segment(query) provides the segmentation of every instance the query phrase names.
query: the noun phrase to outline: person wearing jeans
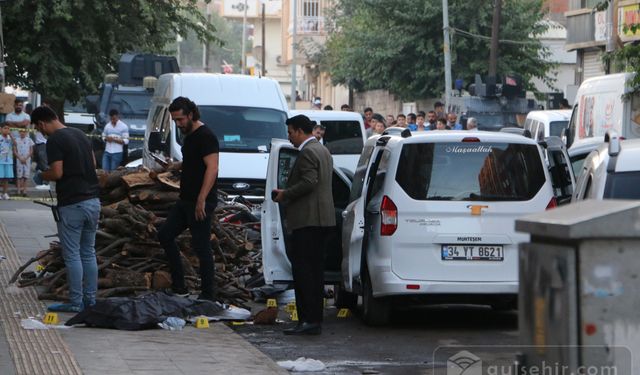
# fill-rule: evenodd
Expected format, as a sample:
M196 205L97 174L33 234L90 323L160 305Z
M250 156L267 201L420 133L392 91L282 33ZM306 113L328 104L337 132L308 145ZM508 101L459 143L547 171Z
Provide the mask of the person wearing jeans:
M185 286L181 255L175 241L176 237L189 227L192 238L192 248L198 257L200 263L201 291L199 299L208 300L215 300L214 272L214 261L210 243L211 229L211 217L217 203L217 190L215 185L218 171L219 144L215 134L200 121L199 111L194 102L184 97L177 97L168 108L172 119L185 137L182 146L183 161L174 165L170 165L170 169L181 169L180 192L180 199L170 211L165 223L158 230L158 239L163 248L168 259L172 278L172 292L177 295L188 296L189 292Z
M32 112L31 120L37 130L48 136L46 147L49 166L41 175L42 180L56 181L57 207L57 228L66 269L69 292L69 302L49 305L47 310L59 312L78 312L95 303L98 275L98 270L95 252L95 238L100 210L98 181L95 168L96 164L91 144L83 132L74 128L69 128L60 122L55 112L50 107L40 106Z
M102 170L109 172L118 168L122 161L124 149L124 145L129 144L129 132L128 127L124 122L119 119L119 113L116 109L112 109L109 113L110 117L110 122L105 125L102 136L105 142L105 148L102 159Z

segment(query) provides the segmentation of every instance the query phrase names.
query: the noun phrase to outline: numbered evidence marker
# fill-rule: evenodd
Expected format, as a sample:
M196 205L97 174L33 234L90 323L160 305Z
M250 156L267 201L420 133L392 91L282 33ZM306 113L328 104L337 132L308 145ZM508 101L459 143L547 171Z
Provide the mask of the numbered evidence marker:
M295 308L292 312L291 310L291 321L295 321L297 322L298 320L298 316L297 311Z
M269 308L273 307L276 308L278 307L276 299L268 299L267 302L267 307Z
M196 318L196 322L195 327L199 329L202 329L209 328L209 322L207 317L203 316L200 316Z
M349 309L345 308L340 308L337 315L338 318L346 318L350 316L351 315L351 311Z
M290 313L295 310L296 310L296 303L294 302L289 302L285 307L285 311L289 313Z
M50 325L57 325L59 322L59 318L57 313L50 312L45 314L43 321L44 323Z

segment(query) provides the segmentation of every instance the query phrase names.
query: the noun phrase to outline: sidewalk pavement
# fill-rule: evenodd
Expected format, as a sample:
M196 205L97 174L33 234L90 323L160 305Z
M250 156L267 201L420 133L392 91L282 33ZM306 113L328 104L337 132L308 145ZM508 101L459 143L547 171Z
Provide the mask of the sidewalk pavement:
M82 327L54 330L24 330L20 325L20 319L29 316L45 315L46 305L37 299L34 287L18 288L14 285L9 286L8 281L18 267L42 249L47 249L52 239L44 236L56 234L57 230L49 209L25 200L0 201L0 254L8 258L0 263L0 298L3 302L0 308L0 374L6 375L93 374L224 374L287 374L277 364L242 338L223 323L213 323L209 329L198 329L188 326L182 331L150 330L133 332ZM66 321L73 314L60 314L61 321Z

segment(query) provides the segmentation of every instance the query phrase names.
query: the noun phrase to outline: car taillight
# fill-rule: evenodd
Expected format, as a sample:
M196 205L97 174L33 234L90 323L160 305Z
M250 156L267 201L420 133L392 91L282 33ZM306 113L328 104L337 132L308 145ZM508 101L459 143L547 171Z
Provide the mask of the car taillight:
M553 197L548 204L546 208L547 210L552 209L557 207L557 201L555 197Z
M384 196L382 201L380 210L381 214L381 236L388 236L393 235L397 228L398 219L397 217L398 213L396 205L393 202L388 196Z

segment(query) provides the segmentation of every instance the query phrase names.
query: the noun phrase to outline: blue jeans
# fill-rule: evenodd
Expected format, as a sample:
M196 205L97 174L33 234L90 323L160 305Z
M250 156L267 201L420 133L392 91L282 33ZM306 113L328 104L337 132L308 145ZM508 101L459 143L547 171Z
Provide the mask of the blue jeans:
M60 220L57 224L58 234L61 244L63 257L67 271L67 280L69 288L69 295L70 303L76 306L89 306L94 304L97 292L98 268L95 253L95 238L100 212L100 202L98 198L91 199L68 205L59 207Z
M122 161L123 156L123 152L117 153L107 153L106 150L103 154L102 163L102 169L106 171L112 171L118 168L118 167Z

